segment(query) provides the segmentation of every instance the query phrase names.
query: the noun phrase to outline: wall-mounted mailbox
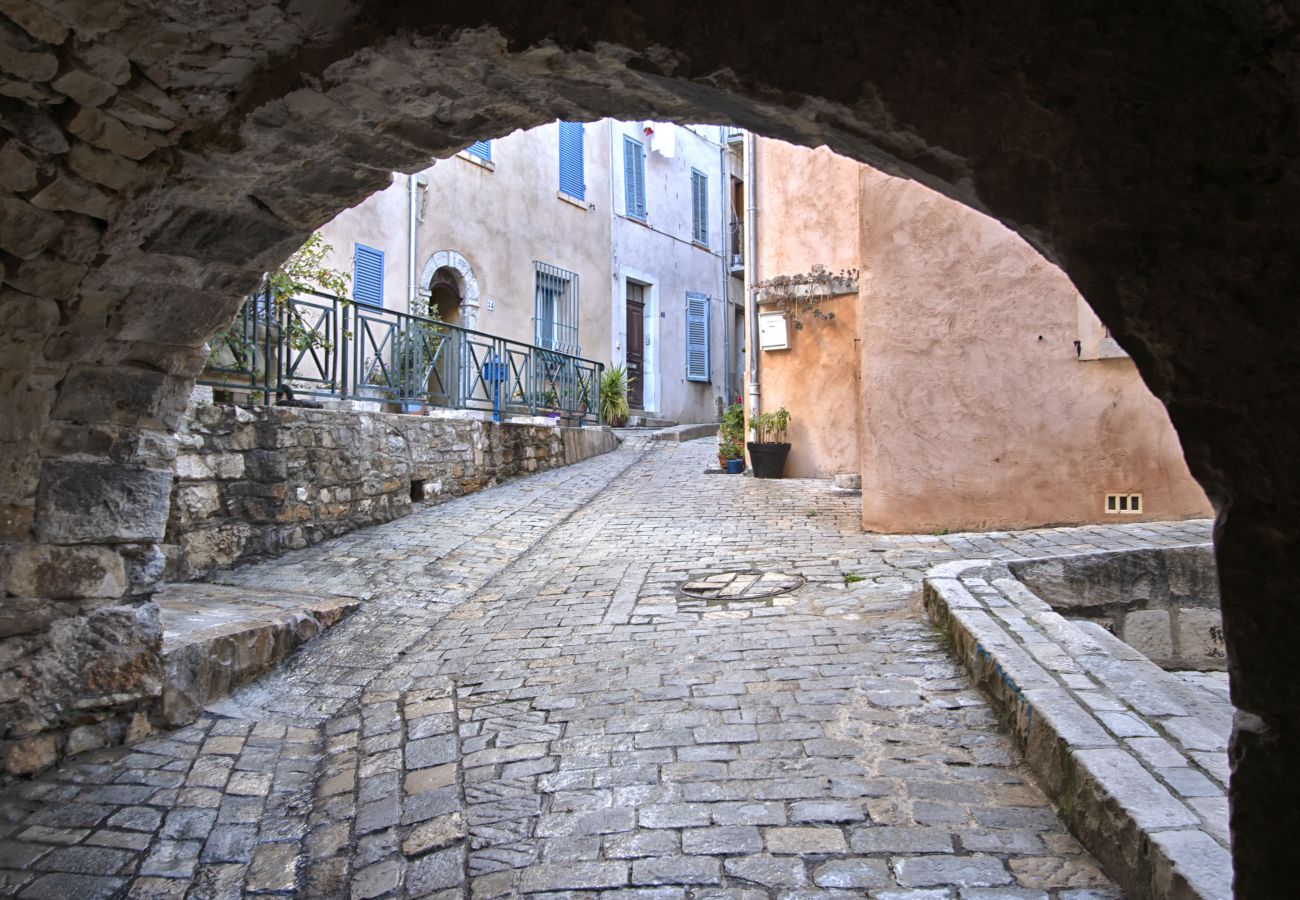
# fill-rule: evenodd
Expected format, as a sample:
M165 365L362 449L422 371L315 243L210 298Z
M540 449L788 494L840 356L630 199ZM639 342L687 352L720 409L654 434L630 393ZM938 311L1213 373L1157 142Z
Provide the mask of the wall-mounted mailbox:
M787 320L783 313L763 313L758 315L759 325L759 340L761 349L766 350L789 349Z

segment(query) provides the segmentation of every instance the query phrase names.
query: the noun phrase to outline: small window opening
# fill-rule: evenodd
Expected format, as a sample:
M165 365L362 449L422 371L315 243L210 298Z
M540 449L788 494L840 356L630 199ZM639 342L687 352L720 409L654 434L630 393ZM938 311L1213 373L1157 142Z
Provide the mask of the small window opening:
M425 479L412 479L410 485L410 498L412 502L422 502L426 499L425 494Z

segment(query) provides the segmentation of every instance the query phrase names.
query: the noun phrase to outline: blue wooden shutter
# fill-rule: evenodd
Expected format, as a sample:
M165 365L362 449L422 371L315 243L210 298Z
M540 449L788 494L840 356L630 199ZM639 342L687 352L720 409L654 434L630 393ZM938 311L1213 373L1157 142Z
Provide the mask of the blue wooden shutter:
M354 298L356 302L382 306L383 300L384 252L356 243L354 247L354 271L353 276Z
M687 325L686 334L686 376L689 381L710 382L710 300L706 295L689 291L686 296Z
M697 170L692 169L691 174L692 196L692 237L695 242L707 246L708 242L707 185L707 176Z
M583 123L559 122L559 190L569 196L581 200L585 200L584 143L584 128Z
M491 161L491 141L477 141L464 151L486 161Z
M644 151L641 142L625 135L624 146L625 202L626 214L630 217L644 220L647 216L644 177Z

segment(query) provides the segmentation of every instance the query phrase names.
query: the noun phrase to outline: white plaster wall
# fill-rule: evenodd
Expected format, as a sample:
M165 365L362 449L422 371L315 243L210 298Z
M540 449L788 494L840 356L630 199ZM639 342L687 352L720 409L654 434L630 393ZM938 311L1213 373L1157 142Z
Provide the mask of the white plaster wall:
M580 205L558 196L558 125L554 123L492 141L492 168L484 167L459 156L437 161L427 172L429 187L423 222L418 225L417 268L422 269L429 256L441 250L456 250L470 262L480 289L477 329L531 344L535 300L534 259L580 275L579 341L583 357L609 363L610 258L609 173L608 130L596 122L585 125L584 153L586 198Z
M580 283L579 341L582 356L609 364L611 291L608 128L601 123L587 123L584 143L586 199L580 204L558 196L558 125L554 123L492 141L492 163L486 167L461 155L435 161L423 173L429 184L417 190L417 243L415 269L418 283L430 258L440 251L458 251L470 264L479 289L478 330L529 343L533 342L534 290L534 259L578 274ZM333 265L351 272L354 241L385 251L385 306L404 311L408 309L408 176L398 174L393 185L340 215L320 230L335 249Z
M350 274L353 270L354 244L359 243L384 252L384 306L389 309L407 311L408 261L408 176L395 173L392 185L357 206L342 213L318 230L333 249L327 258L327 265Z
M620 362L626 359L625 299L627 278L653 285L652 320L648 324L646 405L657 415L685 422L714 421L717 414L717 398L722 397L725 369L723 294L724 271L723 168L720 151L721 132L716 126L675 127L675 156L670 158L654 151L643 133L643 122L619 122L607 121L611 154L614 257L613 282L612 357ZM686 293L691 290L711 296L711 383L687 381L685 363ZM647 224L626 217L623 160L623 135L630 135L646 144L645 169ZM700 247L692 242L691 168L701 170L708 178L709 201L708 247ZM669 127L657 122L656 129Z

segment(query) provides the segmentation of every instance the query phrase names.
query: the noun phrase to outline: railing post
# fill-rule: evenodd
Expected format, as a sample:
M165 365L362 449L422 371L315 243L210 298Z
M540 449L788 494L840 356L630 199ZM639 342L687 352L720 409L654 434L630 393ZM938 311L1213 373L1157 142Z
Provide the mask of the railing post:
M351 371L349 367L350 319L349 304L337 297L336 301L341 307L340 357L341 363L341 376L339 380L340 396L346 399L350 392Z
M273 341L272 333L276 326L273 318L277 313L269 285L264 283L267 308L264 331L263 388L263 406L271 406L270 394L271 372L273 362L278 368L279 360L279 354L272 353Z

